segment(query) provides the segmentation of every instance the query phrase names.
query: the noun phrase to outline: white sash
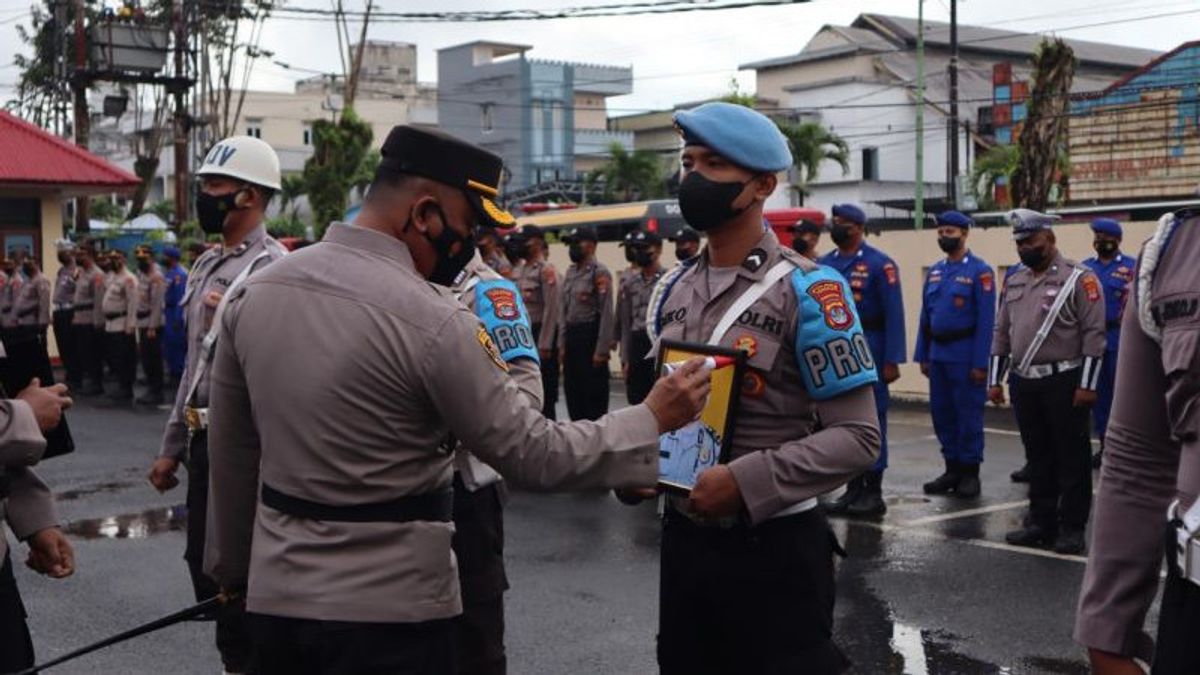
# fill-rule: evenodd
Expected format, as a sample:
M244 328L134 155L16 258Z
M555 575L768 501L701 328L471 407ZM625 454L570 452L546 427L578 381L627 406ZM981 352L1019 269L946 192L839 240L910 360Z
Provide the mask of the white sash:
M1018 374L1025 372L1029 367L1051 330L1067 300L1074 294L1076 282L1084 272L1081 267L1074 267L1072 272L1063 286L1029 347L1021 360L1017 370Z
M716 326L708 340L707 345L716 346L741 315L763 296L768 289L788 274L795 268L795 264L785 258L780 260L758 281L752 285L729 307Z

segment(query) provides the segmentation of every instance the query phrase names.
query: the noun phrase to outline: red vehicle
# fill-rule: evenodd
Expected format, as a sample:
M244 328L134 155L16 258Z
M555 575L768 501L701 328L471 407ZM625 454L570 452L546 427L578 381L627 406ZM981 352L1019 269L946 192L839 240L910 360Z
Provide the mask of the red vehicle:
M790 246L793 236L790 228L803 219L809 220L823 227L825 222L825 215L821 210L800 207L798 208L776 209L765 210L763 214L780 241L785 246Z

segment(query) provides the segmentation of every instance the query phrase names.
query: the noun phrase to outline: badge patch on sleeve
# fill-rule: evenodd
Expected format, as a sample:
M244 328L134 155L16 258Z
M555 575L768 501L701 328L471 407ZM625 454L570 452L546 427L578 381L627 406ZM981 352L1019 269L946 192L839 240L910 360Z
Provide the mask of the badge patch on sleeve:
M491 301L494 315L499 319L506 321L510 321L516 319L520 316L517 306L515 293L508 289L496 287L485 291L485 296Z
M757 340L752 335L745 335L738 337L732 348L746 352L748 358L756 355L758 350Z
M490 359L503 371L508 372L509 368L508 364L502 359L500 353L488 332L483 326L478 326L476 335L477 339Z
M795 353L801 377L810 396L817 400L828 400L863 385L876 382L878 378L874 361L856 311L846 300L849 289L843 278L830 268L820 268L806 274L798 269L791 278L799 306Z
M835 280L827 280L814 282L807 290L807 294L818 303L827 326L833 330L844 331L854 326L854 319L848 308L842 284Z
M979 278L982 290L989 293L993 291L994 285L994 278L991 272L982 273Z
M888 285L896 285L898 282L898 271L895 265L889 262L884 265L883 268L887 281Z
M1101 299L1101 291L1099 283L1095 277L1091 275L1087 275L1083 277L1082 282L1088 301L1093 303Z
M540 363L527 311L515 285L507 279L480 280L475 287L475 313L482 322L499 359L507 363L519 358L528 358Z

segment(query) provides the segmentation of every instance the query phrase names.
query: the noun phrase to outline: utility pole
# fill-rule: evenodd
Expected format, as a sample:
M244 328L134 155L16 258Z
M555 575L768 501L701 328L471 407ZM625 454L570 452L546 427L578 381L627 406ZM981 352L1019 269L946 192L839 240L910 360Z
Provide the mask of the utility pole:
M84 17L84 0L74 0L75 64L72 80L74 99L74 133L76 145L87 151L89 132L89 121L86 95L89 78L87 71L87 42L85 34ZM80 233L89 233L89 196L76 197L75 220L75 232Z
M925 215L923 202L924 198L924 134L923 130L924 118L925 77L924 72L923 0L918 0L918 16L916 46L917 71L916 80L916 134L914 216L915 220L915 228L919 230L923 228Z
M949 160L948 192L949 202L954 208L958 208L958 177L960 172L959 163L959 135L960 131L958 99L958 40L957 17L957 0L950 0L950 34L951 52L949 68L949 87L950 107L948 148Z
M188 155L189 121L185 98L186 86L182 81L186 78L185 63L185 55L187 44L187 21L184 0L174 0L174 40L175 44L174 63L174 73L176 81L173 92L174 100L173 130L174 164L175 179L174 186L175 227L179 229L188 218L189 186L189 159Z

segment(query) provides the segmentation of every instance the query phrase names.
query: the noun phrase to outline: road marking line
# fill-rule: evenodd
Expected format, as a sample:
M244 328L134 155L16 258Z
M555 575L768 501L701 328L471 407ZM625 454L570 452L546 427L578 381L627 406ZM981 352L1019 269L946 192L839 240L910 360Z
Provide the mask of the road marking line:
M889 441L888 446L891 448L910 444L921 443L933 440L937 440L937 434L929 434L923 436L893 441Z
M983 432L999 435L1018 437L1020 436L1020 432L1018 431L985 427Z
M1020 432L1013 430L985 427L983 432L998 435L1020 437ZM899 420L889 420L889 424L899 426L929 428L932 422L922 423Z
M1001 503L988 506L951 512L938 515L914 519L900 522L898 527L914 527L941 522L1014 509L1024 507L1029 504L1029 500Z
M1059 554L1051 550L1015 546L1010 544L974 538L968 539L960 539L927 529L905 527L886 523L876 523L867 521L847 520L848 525L853 525L869 527L889 533L906 534L916 535L924 538L957 543L996 550L1086 564L1087 558L1083 556Z

